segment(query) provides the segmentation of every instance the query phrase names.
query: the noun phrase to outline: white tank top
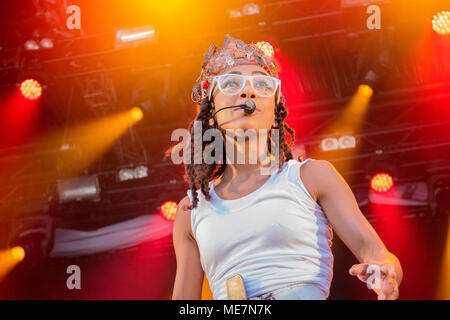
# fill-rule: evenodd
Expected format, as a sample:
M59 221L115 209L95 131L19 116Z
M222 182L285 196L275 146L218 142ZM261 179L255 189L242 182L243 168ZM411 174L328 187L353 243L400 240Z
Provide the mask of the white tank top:
M215 300L227 300L226 280L238 274L242 276L248 299L292 284L301 283L316 284L324 293L327 299L333 274L333 256L331 250L333 234L331 226L320 206L308 192L300 178L300 166L312 158L303 161L289 160L266 181L260 188L245 196L234 200L224 200L218 197L214 190L214 181L210 182L211 201L207 201L201 191L197 190L199 200L198 207L191 211L191 227L199 249L201 263ZM192 202L192 194L190 189L186 191Z

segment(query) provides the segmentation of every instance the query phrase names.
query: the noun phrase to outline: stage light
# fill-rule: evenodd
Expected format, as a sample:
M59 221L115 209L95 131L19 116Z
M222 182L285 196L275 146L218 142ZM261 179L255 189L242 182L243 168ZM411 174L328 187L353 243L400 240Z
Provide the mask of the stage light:
M139 166L134 169L134 175L136 179L140 179L148 177L148 168L145 166Z
M23 247L19 246L14 246L16 247L11 248L11 256L12 256L14 260L18 261L22 261L25 257L25 251Z
M227 10L228 16L231 18L237 18L242 16L242 14L240 10L236 8L230 8L228 9Z
M25 257L25 251L23 247L19 246L8 246L8 249L0 249L0 283L4 277L20 263Z
M177 203L172 201L167 201L160 207L162 216L166 219L170 221L173 221L175 218L176 213L177 209Z
M143 112L141 108L137 107L133 107L130 111L130 115L132 119L136 122L142 120L143 116Z
M349 135L345 136L341 136L339 139L339 148L342 149L351 149L356 147L356 139L354 136L350 136Z
M139 33L125 34L120 34L119 32L119 36L120 40L125 42L130 41L140 40L143 39L148 38L154 35L154 30L147 30L149 31L137 32Z
M116 48L120 48L124 47L133 46L145 43L150 43L154 41L156 33L154 26L143 26L141 27L126 29L118 30L116 33Z
M258 4L252 3L248 3L243 6L243 10L242 10L244 15L246 16L253 15L261 13L260 12Z
M433 16L432 25L433 30L438 34L442 35L446 35L450 34L450 11L442 11Z
M384 172L380 172L373 175L370 181L370 186L373 191L380 192L387 192L392 188L394 184L394 180L390 174Z
M148 167L146 166L142 165L132 169L134 168L126 168L120 169L117 176L117 180L120 181L125 181L137 179L142 179L148 177Z
M57 185L59 200L60 203L63 203L75 201L88 200L96 202L96 201L100 201L100 186L98 178L96 175L91 175L89 176L82 176L70 179L62 180L58 180Z
M120 181L124 181L131 180L135 178L134 174L134 170L132 169L127 168L119 170L118 179Z
M365 162L364 166L365 176L370 192L380 193L384 193L390 191L395 185L395 183L399 177L398 162L397 164L398 159L389 155L383 153L385 152L381 149L375 150L374 154L369 160Z
M45 49L49 49L54 47L53 40L49 38L45 38L41 39L40 43L40 47L41 47Z
M27 79L23 81L22 81L20 85L20 90L22 94L26 99L33 100L38 99L42 94L42 87L40 83L37 80L33 79Z
M26 50L31 51L39 50L39 44L34 40L27 40L24 45L24 46Z
M321 146L322 151L325 151L338 150L339 146L339 144L338 139L337 139L333 137L330 137L322 139L320 146Z
M365 84L360 84L358 88L358 93L362 95L367 97L371 97L373 94L373 90L369 85Z
M270 57L273 57L274 55L274 49L272 45L268 42L264 41L260 41L256 43L256 46L264 52L264 54Z
M328 137L321 140L321 142L320 146L322 151L331 151L341 149L351 149L356 147L356 137L355 137L351 135L345 135L338 138L334 137Z

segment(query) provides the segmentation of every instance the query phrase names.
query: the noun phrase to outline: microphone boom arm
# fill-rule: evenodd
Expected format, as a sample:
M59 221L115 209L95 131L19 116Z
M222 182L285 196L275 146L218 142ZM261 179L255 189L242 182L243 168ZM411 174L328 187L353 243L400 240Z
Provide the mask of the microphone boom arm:
M212 116L214 117L219 111L230 108L243 108L245 113L248 114L250 114L254 112L256 108L255 102L251 100L247 100L244 104L235 105L222 108L221 109L214 112Z

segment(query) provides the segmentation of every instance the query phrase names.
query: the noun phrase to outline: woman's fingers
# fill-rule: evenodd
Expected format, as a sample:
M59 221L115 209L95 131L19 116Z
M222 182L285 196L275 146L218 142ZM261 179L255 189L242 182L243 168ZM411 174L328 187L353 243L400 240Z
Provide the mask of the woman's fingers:
M368 264L363 263L365 264L356 264L354 265L349 269L349 273L352 275L365 275L367 271L368 265Z
M398 299L399 295L398 283L394 280L395 284L394 290L392 291L390 295L387 296L387 300L394 300Z
M384 264L380 265L380 270L382 274L382 277L389 276L394 278L396 277L396 273L392 264Z
M368 287L374 290L378 295L378 300L394 300L398 298L399 294L398 288L398 284L396 278L396 273L392 264L363 263L353 265L349 270L349 274L357 277L362 281L368 283Z
M383 280L382 287L380 291L379 290L378 300L396 299L396 294L398 298L398 286L397 282L394 277L388 276L386 276Z
M398 285L396 277L396 273L394 269L394 266L390 264L385 264L380 267L383 279L383 286L381 292L381 298L383 299L390 300L394 300L398 299L399 294Z
M349 270L349 274L354 276L358 276L356 277L363 282L367 282L367 280L369 276L369 274L367 274L367 270L368 266L367 264L354 264Z

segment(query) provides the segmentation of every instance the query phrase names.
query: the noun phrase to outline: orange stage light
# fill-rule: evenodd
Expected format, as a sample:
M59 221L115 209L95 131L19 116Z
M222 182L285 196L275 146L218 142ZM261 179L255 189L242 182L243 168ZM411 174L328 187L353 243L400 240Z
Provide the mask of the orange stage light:
M137 122L143 119L143 114L142 110L138 107L134 107L130 110L130 114L132 119Z
M358 88L358 93L362 95L367 97L371 97L373 94L373 90L369 85L361 84Z
M38 99L42 94L42 87L40 83L37 80L33 79L27 79L23 81L22 81L20 85L20 90L22 94L26 99L33 100Z
M12 248L11 249L11 254L14 260L18 261L22 261L24 259L25 255L25 250L20 246L16 246Z
M371 189L377 192L386 192L390 190L393 187L394 183L392 176L387 173L378 173L374 175L373 176L370 181L370 185Z

